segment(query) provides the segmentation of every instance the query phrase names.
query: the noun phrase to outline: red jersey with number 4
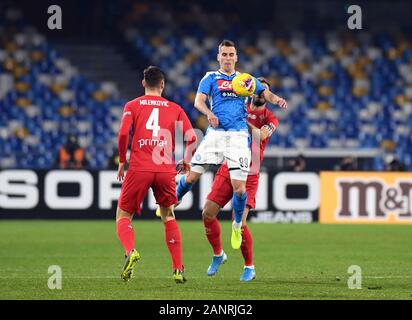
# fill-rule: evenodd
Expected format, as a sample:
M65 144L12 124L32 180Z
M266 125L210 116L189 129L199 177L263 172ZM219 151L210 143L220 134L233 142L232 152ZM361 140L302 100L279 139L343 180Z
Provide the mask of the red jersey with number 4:
M132 139L130 161L129 168L139 171L164 172L176 172L176 167L174 159L175 139L175 132L178 127L182 130L186 143L186 151L190 150L190 144L196 141L196 136L189 120L183 109L177 104L159 96L144 95L128 102L125 106L121 123L118 141L119 155L121 164L125 162L130 128L132 128ZM185 158L186 162L191 160Z

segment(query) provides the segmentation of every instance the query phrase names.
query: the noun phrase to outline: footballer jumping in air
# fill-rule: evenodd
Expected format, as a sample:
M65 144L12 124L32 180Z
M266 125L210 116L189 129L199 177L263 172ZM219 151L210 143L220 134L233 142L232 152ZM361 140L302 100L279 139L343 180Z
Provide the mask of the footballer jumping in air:
M220 235L220 225L217 219L217 213L232 199L233 190L231 182L229 168L225 162L219 169L216 174L212 185L212 189L208 196L202 212L203 220L207 238L213 249L214 255L211 263L207 271L207 276L212 276L216 274L219 268L227 259L227 255L223 250ZM260 172L249 172L246 183L247 201L243 214L242 223L242 239L241 250L244 260L244 270L240 278L241 281L252 281L255 277L255 268L253 262L252 241L252 237L246 222L249 210L255 208L256 202L255 198L258 187ZM264 150L269 141L271 136L278 126L279 122L277 118L271 111L266 108L266 102L262 95L255 95L248 107L248 124L253 130L260 129L260 143L257 148L251 151L260 153L258 158L261 162L263 159ZM259 77L258 80L269 90L269 83L263 78Z
M249 170L251 157L249 144L250 140L247 123L247 112L245 108L245 98L237 95L233 91L231 82L238 73L235 68L238 59L235 44L231 41L225 40L219 45L217 59L221 68L217 71L208 72L200 82L195 100L195 107L207 117L209 124L207 131L191 162L192 167L191 171L180 179L177 189L177 197L179 202L211 164L217 165L226 160L230 176L231 185L233 189L232 202L234 213L234 219L232 230L231 244L234 249L239 249L242 242L241 228L242 224L242 216L247 203L246 182ZM286 101L274 94L262 85L259 80L256 80L255 94L263 96L265 100L273 104L277 104L283 108L287 108ZM210 104L210 110L206 104L206 99Z
M172 259L173 276L176 283L182 283L186 281L183 274L181 234L173 212L174 206L177 202L175 177L176 169L174 158L175 141L174 141L176 125L180 125L185 136L187 149L183 161L184 169L190 170L189 162L191 157L190 147L196 140L196 135L186 114L180 106L162 97L165 81L164 73L157 67L151 66L144 70L144 78L142 82L145 91L145 95L130 101L125 105L118 138L118 145L120 161L118 171L118 180L123 182L119 198L116 216L117 235L124 248L126 257L121 277L125 281L130 280L135 266L140 258L140 254L136 251L134 241L134 231L131 223L134 213L141 214L141 205L149 189L152 188L156 201L160 207L160 211L165 230L165 240ZM132 127L132 142L129 168L125 177L126 154L128 147L129 131Z

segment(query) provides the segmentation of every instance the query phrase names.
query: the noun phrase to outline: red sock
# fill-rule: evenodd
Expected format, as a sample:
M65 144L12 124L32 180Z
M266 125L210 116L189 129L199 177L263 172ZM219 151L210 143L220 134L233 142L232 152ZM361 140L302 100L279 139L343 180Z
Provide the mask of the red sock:
M242 227L243 231L242 232L242 242L241 249L245 262L245 266L253 266L253 260L252 241L252 237L247 225L246 225Z
M179 228L177 223L175 219L170 220L164 224L165 228L165 239L167 246L172 258L172 266L173 270L178 269L183 271L182 260L182 255L181 236Z
M126 218L121 218L121 219L117 221L117 235L125 250L127 256L134 247L134 232L133 227L130 220Z
M219 256L222 252L222 247L220 235L220 225L217 218L210 220L204 217L203 221L205 229L206 235L213 249L214 254Z

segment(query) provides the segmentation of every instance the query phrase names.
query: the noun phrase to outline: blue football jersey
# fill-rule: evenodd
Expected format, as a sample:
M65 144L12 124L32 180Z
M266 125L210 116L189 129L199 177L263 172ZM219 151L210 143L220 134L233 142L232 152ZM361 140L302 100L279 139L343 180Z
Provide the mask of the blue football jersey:
M215 114L219 121L219 125L218 129L239 131L248 129L247 124L247 115L244 97L240 97L233 91L231 83L233 79L239 72L236 72L229 76L218 71L213 72L207 72L206 74L200 82L197 92L206 94L208 97L212 112ZM255 94L261 94L266 88L256 79L256 85Z

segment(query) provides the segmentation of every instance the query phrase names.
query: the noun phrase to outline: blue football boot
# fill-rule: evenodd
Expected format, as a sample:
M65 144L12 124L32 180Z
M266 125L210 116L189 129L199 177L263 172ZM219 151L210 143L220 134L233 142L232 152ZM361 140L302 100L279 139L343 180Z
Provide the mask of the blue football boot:
M221 264L223 264L227 261L227 257L226 253L223 252L222 255L218 256L213 256L212 262L209 267L207 271L207 275L210 276L212 276L216 274Z
M240 281L245 281L245 282L253 280L256 276L255 269L250 267L244 267L244 269L243 273L240 278Z

